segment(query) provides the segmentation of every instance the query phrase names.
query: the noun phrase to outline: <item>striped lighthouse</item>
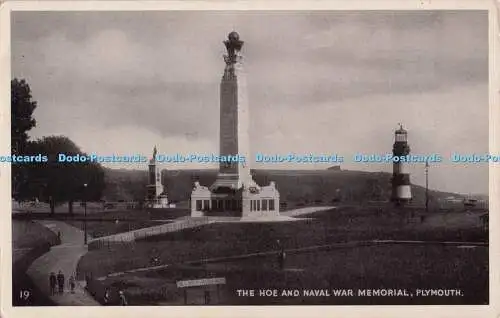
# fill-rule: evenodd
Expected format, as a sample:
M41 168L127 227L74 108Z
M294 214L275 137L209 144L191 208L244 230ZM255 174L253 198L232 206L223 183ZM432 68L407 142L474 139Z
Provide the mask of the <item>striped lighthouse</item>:
M408 163L396 159L393 163L392 192L391 201L395 202L397 205L401 205L410 202L412 198L410 180L408 167ZM393 154L394 158L409 155L410 152L410 148L407 141L407 132L400 123L400 127L395 132L395 139L393 147Z

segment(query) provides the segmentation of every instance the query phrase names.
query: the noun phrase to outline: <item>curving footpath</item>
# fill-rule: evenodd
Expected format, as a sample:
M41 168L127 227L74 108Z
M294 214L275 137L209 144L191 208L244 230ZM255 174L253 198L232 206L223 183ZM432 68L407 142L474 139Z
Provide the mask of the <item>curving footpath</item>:
M83 243L84 236L83 232L77 228L60 221L40 221L38 222L56 233L61 232L61 245L53 246L49 252L36 259L27 270L27 274L42 293L46 294L52 301L58 305L67 306L101 306L84 288L85 283L77 281L76 284L75 293L71 294L68 287L69 276L73 275L76 279L76 268L81 257L87 252L87 248ZM65 290L63 294L59 295L50 295L49 276L51 272L57 273L61 270L65 276Z
M78 277L76 270L79 261L82 256L87 253L88 249L83 243L83 231L64 222L50 220L36 221L56 233L61 232L61 245L53 246L50 251L35 260L27 270L27 274L40 291L49 297L52 301L58 305L69 306L101 306L84 288L85 282L77 281L74 295L70 293L67 282L70 276ZM167 232L173 232L217 222L241 222L241 219L231 220L227 218L187 218L180 218L171 223L161 225L113 235L97 239L87 238L89 243L95 243L98 241L133 241L138 238L156 235ZM66 282L65 291L62 295L50 295L49 276L51 272L58 273L60 270L64 273ZM308 207L289 211L281 212L281 218L272 218L264 221L289 221L294 217L332 208L334 207ZM135 269L140 271L145 269ZM21 253L24 251L17 251Z
M291 210L281 211L279 214L283 216L294 217L311 214L314 213L333 209L337 209L337 207L335 206L325 206L321 207L309 207L299 208Z

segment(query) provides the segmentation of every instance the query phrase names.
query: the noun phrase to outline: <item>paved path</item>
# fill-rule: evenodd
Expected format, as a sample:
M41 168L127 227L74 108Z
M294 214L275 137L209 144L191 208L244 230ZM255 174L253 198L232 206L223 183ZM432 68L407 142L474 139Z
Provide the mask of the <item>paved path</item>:
M308 207L290 210L280 212L280 215L285 216L291 217L295 217L310 214L321 211L330 210L330 209L334 209L337 207L331 206L327 206L325 207Z
M75 227L59 221L39 221L39 223L47 227L56 233L60 230L62 244L57 246L53 246L49 252L36 259L28 269L27 274L42 293L50 295L49 280L49 276L52 271L57 274L60 269L64 273L66 282L65 291L62 295L55 295L49 297L53 302L59 305L76 306L80 305L91 306L99 306L99 303L93 299L91 295L84 290L85 282L77 282L74 295L70 293L67 282L71 275L76 276L76 270L79 259L87 252L87 248L83 243L83 232Z

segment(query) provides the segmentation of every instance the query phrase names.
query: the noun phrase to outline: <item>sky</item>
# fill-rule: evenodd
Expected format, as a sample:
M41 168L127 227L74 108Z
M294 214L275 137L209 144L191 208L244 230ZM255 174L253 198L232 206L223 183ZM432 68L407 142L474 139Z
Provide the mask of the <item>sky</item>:
M338 154L345 157L342 169L369 171L392 171L391 164L363 164L351 162L354 153L383 154L391 152L395 130L401 122L408 131L408 139L413 154L439 153L447 160L452 152L468 154L488 152L488 24L486 11L314 11L246 11L151 11L147 12L13 12L12 17L12 76L26 79L39 106L34 113L38 125L29 134L34 139L49 135L66 135L87 153L128 155L139 154L150 156L155 145L162 154L188 153L217 154L219 147L219 87L224 68L224 41L230 31L236 30L245 43L243 49L250 114L250 145L252 156L256 153L277 154ZM466 194L488 192L488 170L485 164L442 163L430 165L429 188ZM251 164L252 168L287 169L323 169L334 164ZM424 164L411 164L411 182L425 185ZM216 164L164 164L162 168L173 169L196 168L215 168ZM143 165L131 164L125 165L111 164L117 168L146 169Z

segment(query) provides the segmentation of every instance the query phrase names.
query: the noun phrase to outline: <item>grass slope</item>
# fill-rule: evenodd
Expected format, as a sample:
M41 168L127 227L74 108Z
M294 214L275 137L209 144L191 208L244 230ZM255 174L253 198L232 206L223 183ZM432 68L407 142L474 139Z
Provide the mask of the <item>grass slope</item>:
M146 241L129 244L111 246L101 250L91 251L83 257L79 265L79 272L92 271L96 277L114 272L149 266L153 257L158 256L163 264L179 263L207 258L236 255L273 250L277 239L281 240L287 248L296 248L336 242L383 239L450 241L487 241L487 233L481 226L478 215L473 215L465 222L452 222L453 217L460 219L467 218L465 213L450 214L446 216L439 214L427 217L422 223L419 218L410 220L404 212L387 210L382 212L378 209L347 207L318 213L313 220L281 223L217 223L150 238Z
M299 254L290 253L287 264L302 271L282 272L276 268L276 257L257 257L228 262L221 262L195 266L185 266L186 261L276 250L276 239L280 240L287 249L341 242L380 239L442 241L487 241L487 232L483 229L477 212L456 212L425 214L417 209L374 208L350 206L314 213L312 220L281 223L217 223L154 237L132 244L116 245L100 250L91 251L83 257L78 266L78 272L92 272L95 278L114 272L143 267L152 266L151 258L158 257L161 264L175 264L173 267L141 273L132 273L95 282L95 292L103 291L107 287L125 289L131 304L141 305L170 304L182 304L182 295L175 285L176 280L213 276L225 276L229 282L222 290L221 302L227 305L284 304L480 304L487 302L488 268L488 248L461 249L436 245L420 246L416 245L342 248L333 249L327 252L318 251ZM331 288L462 288L466 296L459 298L411 299L377 298L318 298L264 299L236 297L235 290L239 288Z
M13 250L12 267L12 306L49 306L53 305L49 298L39 291L27 275L26 271L33 261L48 251L52 245L56 245L60 243L56 235L51 231L45 227L37 223L30 221L24 221L12 220L12 246ZM20 297L22 291L29 291L30 294L28 298L24 298Z

